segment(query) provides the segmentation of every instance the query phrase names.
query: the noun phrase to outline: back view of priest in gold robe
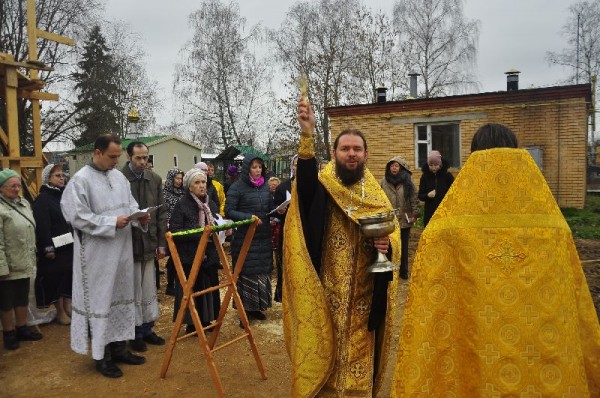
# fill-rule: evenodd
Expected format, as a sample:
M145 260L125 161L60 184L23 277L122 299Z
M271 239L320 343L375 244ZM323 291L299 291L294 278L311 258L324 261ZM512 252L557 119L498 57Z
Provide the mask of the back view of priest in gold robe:
M600 326L570 230L542 174L527 151L517 148L517 139L510 129L501 125L489 124L480 128L473 139L472 153L423 233L415 257L407 301L401 328L400 347L393 391L397 397L492 397L509 396L600 397Z

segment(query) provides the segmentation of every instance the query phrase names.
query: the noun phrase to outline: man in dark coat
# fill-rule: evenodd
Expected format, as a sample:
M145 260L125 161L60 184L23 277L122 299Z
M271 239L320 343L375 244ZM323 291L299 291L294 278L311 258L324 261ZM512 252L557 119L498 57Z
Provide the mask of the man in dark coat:
M161 259L166 256L166 245L165 234L167 230L167 210L164 206L162 183L162 178L146 167L149 152L147 147L143 142L133 141L127 146L128 161L121 171L130 182L132 195L138 203L141 209L159 206L153 213L147 234L136 229L132 230L134 262L134 285L136 312L135 340L130 342L131 349L142 352L147 350L146 343L156 345L164 345L166 341L152 330L155 321L159 316L155 267L154 262L155 258Z

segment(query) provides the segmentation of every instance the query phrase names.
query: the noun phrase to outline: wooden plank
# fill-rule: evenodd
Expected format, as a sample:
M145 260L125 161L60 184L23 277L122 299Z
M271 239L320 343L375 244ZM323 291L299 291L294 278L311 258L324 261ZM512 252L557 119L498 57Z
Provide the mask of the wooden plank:
M19 89L18 92L18 97L21 98L35 100L58 101L59 101L59 95L54 93L41 92L37 91L28 91Z
M16 61L3 58L0 58L0 65L5 65L15 67L47 71L54 71L54 67L44 66L40 64L35 64L27 62L18 62Z
M44 162L42 158L26 157L1 156L0 156L0 162L20 162L21 167L26 168L40 168L44 167Z
M16 158L20 158L20 142L18 126L17 94L16 86L17 82L17 74L15 68L6 68L3 91L6 99L6 122L8 137L8 144L9 156Z
M0 139L5 147L8 147L8 137L2 127L1 125L0 128Z
M42 38L66 45L73 46L75 45L75 40L72 39L68 37L49 32L41 29L37 29L37 36Z

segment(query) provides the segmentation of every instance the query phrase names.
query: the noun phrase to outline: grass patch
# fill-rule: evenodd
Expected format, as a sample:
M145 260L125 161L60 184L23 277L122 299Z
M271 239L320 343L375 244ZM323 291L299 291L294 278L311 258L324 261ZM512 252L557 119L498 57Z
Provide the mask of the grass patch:
M600 239L600 196L588 194L586 197L586 201L584 209L565 208L561 210L569 225L575 238L588 239Z

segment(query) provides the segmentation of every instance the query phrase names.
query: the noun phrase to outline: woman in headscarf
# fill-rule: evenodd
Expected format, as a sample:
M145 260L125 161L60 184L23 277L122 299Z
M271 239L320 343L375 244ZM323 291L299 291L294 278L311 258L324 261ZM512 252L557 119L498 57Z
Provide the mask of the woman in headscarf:
M416 188L412 180L412 174L406 161L401 156L396 156L387 163L385 171L385 177L379 182L391 203L393 208L398 210L396 215L401 228L401 254L400 277L403 279L408 279L409 272L408 261L408 247L410 236L410 230L415 220L419 216Z
M262 311L272 306L271 274L273 267L273 258L269 218L268 214L273 208L272 196L265 178L265 172L263 160L255 155L247 154L244 159L240 179L233 184L227 193L226 206L226 216L233 221L238 221L255 217L259 219L257 228L237 283L237 288L248 316L258 320L265 320L266 316ZM231 249L233 264L235 264L241 250L243 241L248 230L249 226L243 226L236 229L231 243Z
M184 194L183 182L184 172L176 167L168 171L163 188L163 194L164 202L167 207L167 223L169 226L169 221L174 208ZM175 293L175 279L176 275L173 261L170 256L166 263L167 275L167 284L165 294L173 296Z
M33 341L42 339L42 334L29 328L26 324L29 298L30 278L34 275L36 258L35 249L35 221L29 203L20 197L21 186L21 177L14 171L10 169L0 170L0 317L3 329L4 347L9 350L19 349L19 341L29 340Z
M194 168L185 173L183 181L184 194L174 207L169 223L169 231L174 232L204 227L214 224L214 218L218 211L218 206L209 197L207 193L207 175L199 169ZM220 263L214 243L210 239L205 253L205 257L201 264L200 271L193 289L194 292L218 285L218 270ZM215 291L195 298L195 304L203 327L208 326L212 321L217 319L220 309L220 298L219 289ZM190 238L178 238L176 242L177 249L185 274L189 277L199 240L198 236ZM175 286L175 296L173 321L175 319L180 307L183 294L183 288L177 279ZM187 324L186 334L196 330L188 310L183 322Z
M426 227L434 213L454 181L454 177L448 170L449 166L448 162L444 159L439 151L434 150L430 152L427 159L427 163L422 166L422 175L420 179L418 195L418 199L424 203L424 226Z
M37 272L35 283L36 302L38 308L46 308L53 304L57 311L56 321L64 325L70 325L73 267L73 243L56 246L53 239L62 236L72 236L72 230L62 214L60 203L65 185L65 175L61 164L49 164L42 170L42 178L43 184L40 189L40 193L33 204L33 213L36 223L37 251L38 255Z

